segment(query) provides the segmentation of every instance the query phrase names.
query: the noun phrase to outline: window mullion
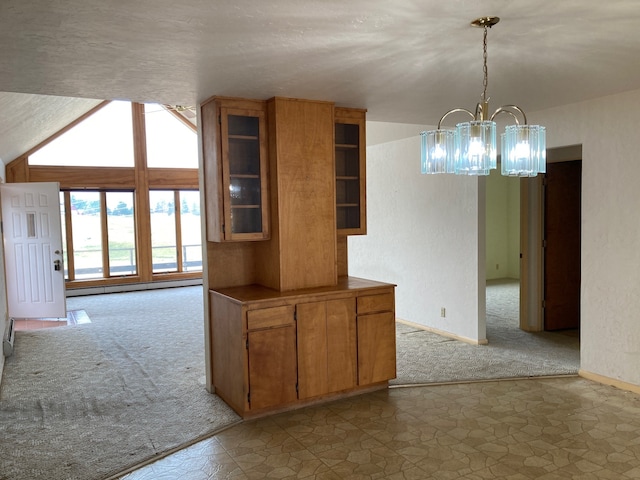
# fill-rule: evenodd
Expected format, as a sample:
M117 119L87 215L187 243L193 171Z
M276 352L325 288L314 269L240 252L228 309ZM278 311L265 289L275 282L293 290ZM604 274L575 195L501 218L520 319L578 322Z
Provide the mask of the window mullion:
M182 241L181 218L181 211L182 207L180 201L180 191L174 191L175 215L176 242L177 264L177 272L183 272L183 252Z
M72 214L71 199L71 195L69 191L63 192L64 198L65 222L66 249L67 267L67 277L69 281L75 280L75 261L74 257L73 234Z
M103 278L108 278L110 275L109 241L108 230L107 206L106 204L106 192L102 191L100 194L100 210L101 226L102 250Z

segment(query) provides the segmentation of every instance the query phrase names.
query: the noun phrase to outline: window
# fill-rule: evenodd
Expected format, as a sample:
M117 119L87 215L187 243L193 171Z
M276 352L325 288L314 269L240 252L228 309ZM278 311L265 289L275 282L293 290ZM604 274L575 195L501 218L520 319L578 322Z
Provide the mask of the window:
M66 166L87 166L130 167L134 166L133 130L132 125L131 104L127 102L111 102L83 121L64 133L29 156L29 165Z
M61 187L61 223L63 230L64 265L68 288L188 278L200 278L202 274L202 257L197 140L196 129L161 106L112 102L106 104L91 115L73 125L29 156L25 167L40 181L58 182ZM144 131L147 135L136 135Z
M154 104L145 104L146 141L147 151L147 164L149 168L198 168L198 151L197 136L194 130L190 128L162 105Z
M99 192L70 192L71 213L70 211L72 238L72 248L74 271L72 279L80 279L102 277L103 268L102 255L102 216Z
M108 239L109 265L109 276L128 275L133 275L137 273L135 230L134 201L133 192L106 192L107 235Z
M151 218L152 260L154 273L173 271L183 272L192 271L202 271L202 255L200 213L200 199L198 191L149 191Z

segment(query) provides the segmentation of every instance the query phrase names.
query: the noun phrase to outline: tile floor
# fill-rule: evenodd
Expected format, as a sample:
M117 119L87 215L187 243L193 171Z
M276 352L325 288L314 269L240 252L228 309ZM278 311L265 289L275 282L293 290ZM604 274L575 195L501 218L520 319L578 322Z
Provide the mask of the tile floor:
M92 322L84 310L73 310L68 312L66 318L42 318L14 319L14 327L16 331L27 330L32 330L71 325L78 325Z
M498 381L390 389L239 424L201 442L124 476L121 480L283 479L509 479L513 480L608 479L640 479L640 396L576 377L557 378Z

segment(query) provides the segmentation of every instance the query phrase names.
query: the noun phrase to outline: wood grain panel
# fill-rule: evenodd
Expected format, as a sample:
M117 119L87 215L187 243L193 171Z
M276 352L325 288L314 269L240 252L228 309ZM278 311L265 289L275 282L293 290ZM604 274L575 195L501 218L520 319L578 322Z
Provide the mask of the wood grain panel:
M248 332L249 352L249 383L250 405L252 411L274 406L281 406L297 401L296 384L297 375L296 368L296 358L295 347L296 341L295 326L292 326Z
M242 306L214 293L210 293L211 324L215 327L211 329L212 361L213 381L217 394L221 397L238 413L244 411L246 402L245 393L247 389L245 376L246 368L246 350L243 339L242 320Z
M326 301L326 314L328 381L328 392L334 392L353 388L357 383L357 343L355 298L348 298L344 299Z
M198 171L194 169L166 168L154 168L148 170L148 175L149 187L156 189L195 190L199 189Z
M283 306L247 311L247 330L253 330L270 328L293 325L294 309L292 305L287 305Z
M119 168L103 167L61 167L29 166L30 176L29 181L36 182L48 182L55 181L60 183L61 189L81 189L85 188L106 189L117 189L134 190L136 185L135 170L133 167L123 167Z
M280 290L287 290L337 284L337 268L335 202L334 126L333 103L305 101L294 99L275 98L269 102L269 108L275 109L275 125L269 127L273 134L269 139L275 142L277 170L277 186L280 239Z
M297 320L297 349L299 398L304 399L320 395L328 392L327 341L326 302L321 302L299 304L296 308Z
M378 314L360 315L357 318L358 352L358 385L364 385L385 381L396 377L395 321L393 312L387 312Z
M373 295L367 295L359 296L357 300L357 311L358 315L377 312L388 311L392 311L394 308L394 297L393 292L389 292L389 293Z
M255 257L254 242L243 242L239 243L229 242L225 243L207 242L208 271L209 289L219 289L244 285L250 285L255 283Z
M207 240L217 242L222 241L224 237L222 227L224 216L222 198L222 176L221 155L219 141L219 130L218 123L219 109L214 101L209 101L201 105L201 112L199 120L202 143L202 156L205 193L204 192L205 201ZM210 264L210 268L215 268L215 264Z

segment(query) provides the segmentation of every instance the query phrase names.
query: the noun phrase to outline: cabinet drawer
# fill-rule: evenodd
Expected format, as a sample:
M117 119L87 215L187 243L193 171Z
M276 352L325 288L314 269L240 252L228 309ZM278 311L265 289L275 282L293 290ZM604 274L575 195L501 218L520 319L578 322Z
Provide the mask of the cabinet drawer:
M361 296L357 297L357 314L360 315L374 312L393 311L394 307L394 298L393 293L386 293L384 294L380 294Z
M247 312L247 329L250 330L263 329L291 325L293 322L293 306L289 305L255 310L251 310Z

